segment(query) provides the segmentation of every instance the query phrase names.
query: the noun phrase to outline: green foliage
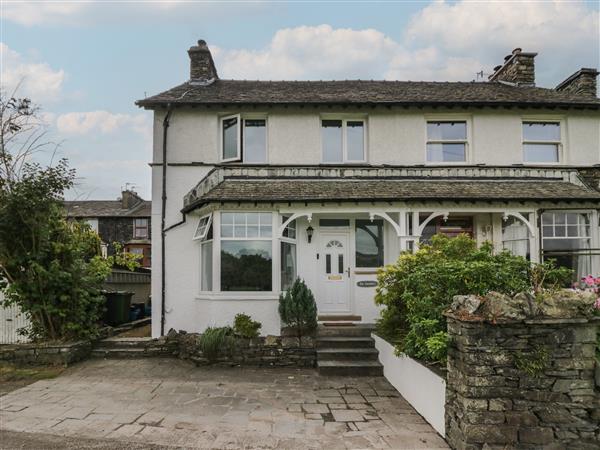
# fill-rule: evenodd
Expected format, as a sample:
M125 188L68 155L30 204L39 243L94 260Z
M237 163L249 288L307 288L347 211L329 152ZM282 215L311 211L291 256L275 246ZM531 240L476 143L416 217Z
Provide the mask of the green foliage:
M546 263L544 267L532 266L526 259L513 255L507 251L494 254L491 243L485 243L478 248L476 242L465 234L452 239L442 235L435 235L430 245L422 245L415 254L406 253L401 255L396 264L387 266L379 273L375 302L384 307L377 325L378 332L392 342L398 342L398 350L411 356L428 361L444 363L446 354L446 321L442 313L449 307L455 295L483 295L491 291L512 295L519 292L532 290L532 274L537 270L544 275L540 279L540 286L558 283L565 271L555 269L552 263Z
M259 331L262 326L260 322L252 320L252 318L246 314L240 313L235 316L234 323L234 330L236 334L244 338L249 338L247 339L255 338L259 336Z
M214 362L221 356L231 355L235 342L233 328L226 326L224 327L208 327L200 337L199 345L203 354L209 361Z
M292 286L287 290L285 294L280 295L279 302L279 314L283 324L295 330L296 334L299 338L314 331L317 326L317 308L314 296L310 289L306 285L303 280L297 278Z
M514 358L516 367L531 377L539 377L548 366L549 364L549 353L547 349L541 346L537 346L532 351L525 354L518 350L514 355Z
M103 259L100 255L100 241L98 235L86 224L66 220L62 200L63 192L72 186L74 173L63 159L54 167L43 168L36 164L25 164L19 177L4 181L0 188L0 286L5 296L4 305L17 304L33 325L26 333L33 339L63 340L88 338L96 336L100 316L103 312L105 301L101 293L102 285L117 258L131 267L132 256Z

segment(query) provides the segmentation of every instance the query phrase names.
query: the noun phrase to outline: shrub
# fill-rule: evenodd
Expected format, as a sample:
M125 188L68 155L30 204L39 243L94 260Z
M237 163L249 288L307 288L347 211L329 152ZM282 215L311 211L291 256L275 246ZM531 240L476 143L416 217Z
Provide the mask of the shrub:
M235 316L234 323L234 330L236 334L244 338L255 338L259 336L259 331L262 326L260 322L252 320L252 318L246 314L240 313Z
M297 278L292 286L287 290L285 294L280 295L279 302L279 312L282 323L294 330L299 339L304 335L311 333L317 328L317 308L314 296L310 289L306 285L303 280Z
M494 255L491 243L485 243L478 248L476 242L465 234L452 239L442 235L435 235L430 245L423 245L413 254L406 253L401 255L396 264L387 266L379 273L375 301L384 307L377 325L378 332L389 341L398 343L397 350L410 356L427 361L444 363L447 345L446 322L443 313L450 305L455 295L483 295L491 291L512 295L524 291L534 291L533 278L541 286L549 283L553 286L562 281L568 272L563 269L556 269L552 262L541 265L532 265L524 258L513 255L507 251Z
M200 337L199 346L204 356L211 362L215 361L222 355L228 355L232 352L235 342L233 330L231 327L226 326L224 327L208 327Z

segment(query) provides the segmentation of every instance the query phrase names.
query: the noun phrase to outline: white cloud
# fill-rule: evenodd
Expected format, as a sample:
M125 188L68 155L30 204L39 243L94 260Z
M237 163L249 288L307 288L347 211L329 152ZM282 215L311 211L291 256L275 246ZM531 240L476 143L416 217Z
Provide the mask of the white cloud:
M147 137L151 135L151 125L150 116L143 114L138 114L134 115L126 114L116 114L101 110L96 111L84 112L73 112L59 115L56 119L56 126L59 132L69 135L82 135L99 132L105 134L113 133L125 129L129 129Z
M329 25L309 26L282 29L276 32L268 45L259 50L239 49L224 49L211 45L220 75L225 78L266 79L319 79L372 78L451 81L462 80L471 81L481 69L488 74L514 47L523 47L523 51L535 51L541 53L537 60L539 84L552 86L582 66L597 66L600 50L599 13L582 3L546 2L471 2L467 0L451 4L441 1L432 3L413 16L401 40L395 40L376 29L361 29L334 28Z
M19 96L26 96L31 98L34 102L39 103L56 99L61 92L62 86L65 79L65 72L61 69L56 71L46 63L29 61L17 52L11 49L5 44L0 41L0 76L2 84L2 88L9 94L20 84L18 92Z

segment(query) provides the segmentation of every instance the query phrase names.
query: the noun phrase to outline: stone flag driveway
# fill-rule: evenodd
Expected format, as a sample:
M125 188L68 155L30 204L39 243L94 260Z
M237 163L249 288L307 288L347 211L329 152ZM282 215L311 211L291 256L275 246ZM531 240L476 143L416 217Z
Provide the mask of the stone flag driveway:
M140 359L136 360L90 360L69 369L56 379L40 381L0 398L0 429L28 433L43 433L73 437L111 439L120 441L188 448L265 449L303 449L390 448L397 449L420 448L447 448L446 444L383 377L346 378L322 377L311 369L198 368L187 362L174 359Z

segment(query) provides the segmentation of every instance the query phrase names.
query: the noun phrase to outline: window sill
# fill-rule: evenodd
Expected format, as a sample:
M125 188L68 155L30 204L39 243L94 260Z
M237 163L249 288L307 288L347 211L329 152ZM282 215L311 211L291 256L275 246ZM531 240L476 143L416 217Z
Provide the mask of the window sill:
M242 300L247 301L274 301L279 299L279 295L271 292L258 293L256 292L208 292L195 295L196 300L205 301L238 301Z

